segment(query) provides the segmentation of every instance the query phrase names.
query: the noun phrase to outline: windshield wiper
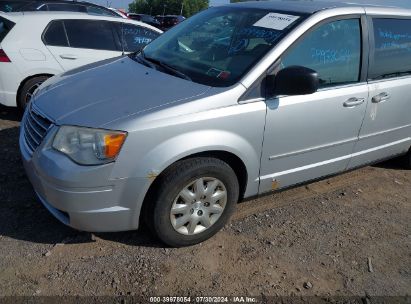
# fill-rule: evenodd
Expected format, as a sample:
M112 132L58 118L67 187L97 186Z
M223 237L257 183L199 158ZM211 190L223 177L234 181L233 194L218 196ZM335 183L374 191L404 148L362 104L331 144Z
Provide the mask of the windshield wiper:
M136 61L141 64L150 68L153 68L153 65L142 57L141 55L140 57L138 53L133 53L129 55L130 58Z
M141 55L141 59L143 59L160 67L174 75L189 81L192 81L192 79L188 76L174 68L159 60L154 59L149 57L146 57L143 50L142 49L140 53Z

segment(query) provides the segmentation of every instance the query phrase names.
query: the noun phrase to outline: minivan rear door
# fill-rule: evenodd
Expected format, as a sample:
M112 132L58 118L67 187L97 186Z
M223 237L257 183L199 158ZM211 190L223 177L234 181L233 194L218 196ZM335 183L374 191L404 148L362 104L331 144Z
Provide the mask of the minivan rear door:
M76 20L56 20L50 23L43 34L43 40L49 50L60 64L64 70L67 70L109 58L120 56L122 53L119 38L112 22L97 20L87 20L80 19Z
M381 11L377 7L370 10L369 23L371 38L369 77L370 96L364 121L350 166L350 168L384 159L399 154L407 152L411 145L411 29L411 17L404 17L388 16L386 11Z
M362 66L365 61L364 56L363 46L367 45L367 35L361 32L367 21L359 16L346 16L319 24L297 41L282 55L274 69L274 74L279 70L291 66L303 66L317 71L320 79L320 88L318 92L309 95L291 96L275 96L266 100L267 106L267 114L261 163L260 184L260 193L285 187L346 170L364 117L368 95L368 86Z

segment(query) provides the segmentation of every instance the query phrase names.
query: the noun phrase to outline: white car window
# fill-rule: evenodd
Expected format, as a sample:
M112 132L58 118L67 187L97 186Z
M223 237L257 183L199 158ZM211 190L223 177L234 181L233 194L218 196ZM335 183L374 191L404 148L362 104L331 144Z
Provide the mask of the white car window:
M43 36L43 40L46 45L54 46L67 47L69 46L66 34L64 28L63 21L53 21L46 29L46 30Z
M160 36L160 33L141 26L123 23L123 25L119 24L120 30L122 37L125 52L137 52L153 40Z
M119 51L119 47L115 40L115 36L114 29L111 23L105 21L83 20L65 20L64 22L69 42L70 47L77 48L93 49L100 50Z

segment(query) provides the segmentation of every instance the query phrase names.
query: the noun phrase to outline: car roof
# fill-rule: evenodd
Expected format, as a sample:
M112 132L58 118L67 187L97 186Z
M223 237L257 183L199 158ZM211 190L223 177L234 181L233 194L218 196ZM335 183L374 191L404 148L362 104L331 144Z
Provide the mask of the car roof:
M43 3L66 4L74 4L79 5L77 4L85 5L96 6L104 8L106 7L90 2L86 1L67 0L16 0L19 2L36 3L34 2Z
M103 6L93 3L85 1L64 0L18 0L18 2L26 3L29 4L38 3L38 5L57 4L58 4L79 5L98 8L105 10L109 10L109 9Z
M284 11L300 13L305 14L312 14L319 11L329 9L335 8L354 7L373 7L400 8L400 6L391 6L375 4L370 4L368 0L356 0L357 3L353 3L349 1L329 1L313 0L309 1L305 0L272 0L270 1L257 1L243 2L228 4L228 6L247 7L252 8L271 9L275 9L280 11Z
M138 25L147 28L151 29L157 32L162 33L162 31L156 28L145 23L134 20L108 16L104 16L95 14L74 12L64 12L36 11L34 12L20 12L4 13L0 13L0 16L3 16L13 21L21 18L44 19L51 21L53 20L66 19L74 19L97 20L102 20L106 21L119 22Z

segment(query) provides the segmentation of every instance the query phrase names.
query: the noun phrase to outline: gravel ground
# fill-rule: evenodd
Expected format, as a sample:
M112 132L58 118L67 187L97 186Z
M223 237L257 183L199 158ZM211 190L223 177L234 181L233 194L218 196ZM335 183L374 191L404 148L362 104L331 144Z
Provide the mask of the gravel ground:
M23 171L18 150L18 138L19 112L0 106L0 296L83 295L93 296L112 295L173 295L184 296L219 295L336 296L404 296L411 294L411 171L402 170L397 160L362 169L239 204L231 223L211 240L189 248L170 249L155 241L146 230L121 233L92 234L73 230L59 223L39 204Z

